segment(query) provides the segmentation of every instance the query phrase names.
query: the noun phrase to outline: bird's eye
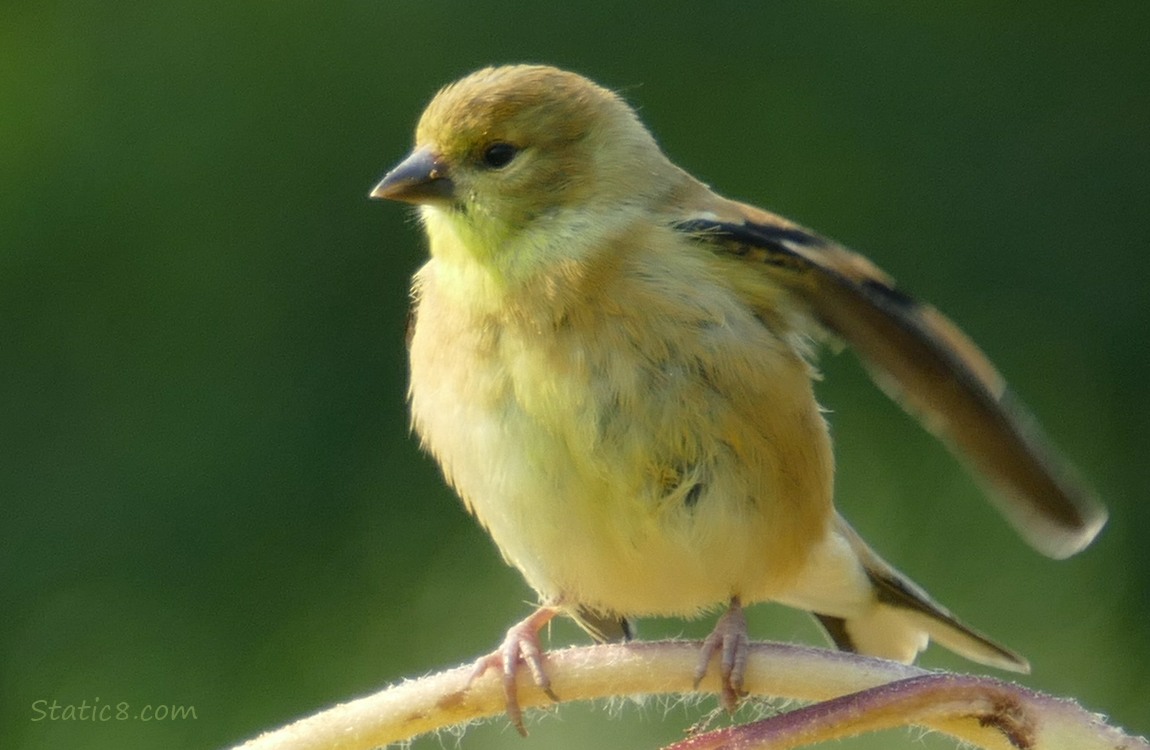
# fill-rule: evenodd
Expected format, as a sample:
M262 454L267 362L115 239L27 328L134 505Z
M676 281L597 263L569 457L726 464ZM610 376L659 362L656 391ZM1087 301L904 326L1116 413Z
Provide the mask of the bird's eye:
M486 147L482 155L482 161L485 166L492 169L499 169L510 163L520 150L517 147L507 142L494 142Z

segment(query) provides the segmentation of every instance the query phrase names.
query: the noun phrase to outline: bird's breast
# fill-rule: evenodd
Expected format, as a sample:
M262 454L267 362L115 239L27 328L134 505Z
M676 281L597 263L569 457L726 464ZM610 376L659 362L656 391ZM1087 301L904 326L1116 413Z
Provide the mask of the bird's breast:
M560 315L504 317L475 311L437 284L433 262L418 277L418 309L411 349L411 405L415 430L471 511L490 532L503 553L541 594L621 614L685 614L740 595L747 599L766 598L801 564L803 550L826 531L830 510L830 452L824 424L812 396L806 363L782 338L769 331L720 284L704 278L680 283L646 267L629 274L625 268Z

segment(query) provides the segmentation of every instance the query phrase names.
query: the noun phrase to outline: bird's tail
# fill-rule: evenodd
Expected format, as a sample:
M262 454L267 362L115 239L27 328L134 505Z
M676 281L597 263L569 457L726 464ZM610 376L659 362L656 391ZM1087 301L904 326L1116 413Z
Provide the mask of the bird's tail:
M838 518L834 532L825 544L817 549L795 589L779 599L783 603L812 611L839 649L910 663L933 640L951 651L975 662L1015 672L1029 672L1029 664L1024 658L962 623L918 586L896 570L874 552L843 519Z

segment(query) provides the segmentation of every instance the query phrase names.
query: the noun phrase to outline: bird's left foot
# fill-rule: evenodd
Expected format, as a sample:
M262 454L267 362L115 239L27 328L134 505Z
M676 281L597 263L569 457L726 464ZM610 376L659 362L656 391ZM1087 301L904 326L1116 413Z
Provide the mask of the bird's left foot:
M549 680L542 666L542 649L539 638L539 631L558 613L554 607L542 606L529 616L509 629L500 647L494 652L479 659L472 672L469 682L478 678L490 668L500 669L507 715L521 736L527 736L518 699L516 679L521 663L526 665L537 687L554 700L559 700L551 689Z
M733 597L727 611L721 616L712 632L704 641L696 670L694 683L696 688L705 676L712 658L718 652L720 656L719 664L721 685L720 703L729 713L734 711L740 698L744 694L743 685L749 650L749 640L746 619L738 597Z

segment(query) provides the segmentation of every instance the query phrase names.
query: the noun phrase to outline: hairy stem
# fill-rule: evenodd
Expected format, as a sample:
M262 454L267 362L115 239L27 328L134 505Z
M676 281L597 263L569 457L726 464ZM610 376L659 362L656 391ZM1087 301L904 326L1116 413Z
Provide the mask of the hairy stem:
M786 748L886 727L912 724L934 729L990 750L1150 750L1150 742L1122 734L1073 702L1056 699L998 680L940 673L856 655L790 645L761 643L752 645L743 688L752 695L821 702L764 721L700 735L675 746L678 750L700 750L733 746ZM498 674L489 672L469 683L473 665L465 666L393 685L373 695L335 706L248 741L236 750L365 750L406 740L450 726L505 713L504 695ZM554 693L564 702L643 694L691 694L700 643L672 641L572 648L546 653L544 663ZM525 709L554 704L525 674L519 675L519 704ZM717 692L720 687L715 667L698 686L699 691Z

